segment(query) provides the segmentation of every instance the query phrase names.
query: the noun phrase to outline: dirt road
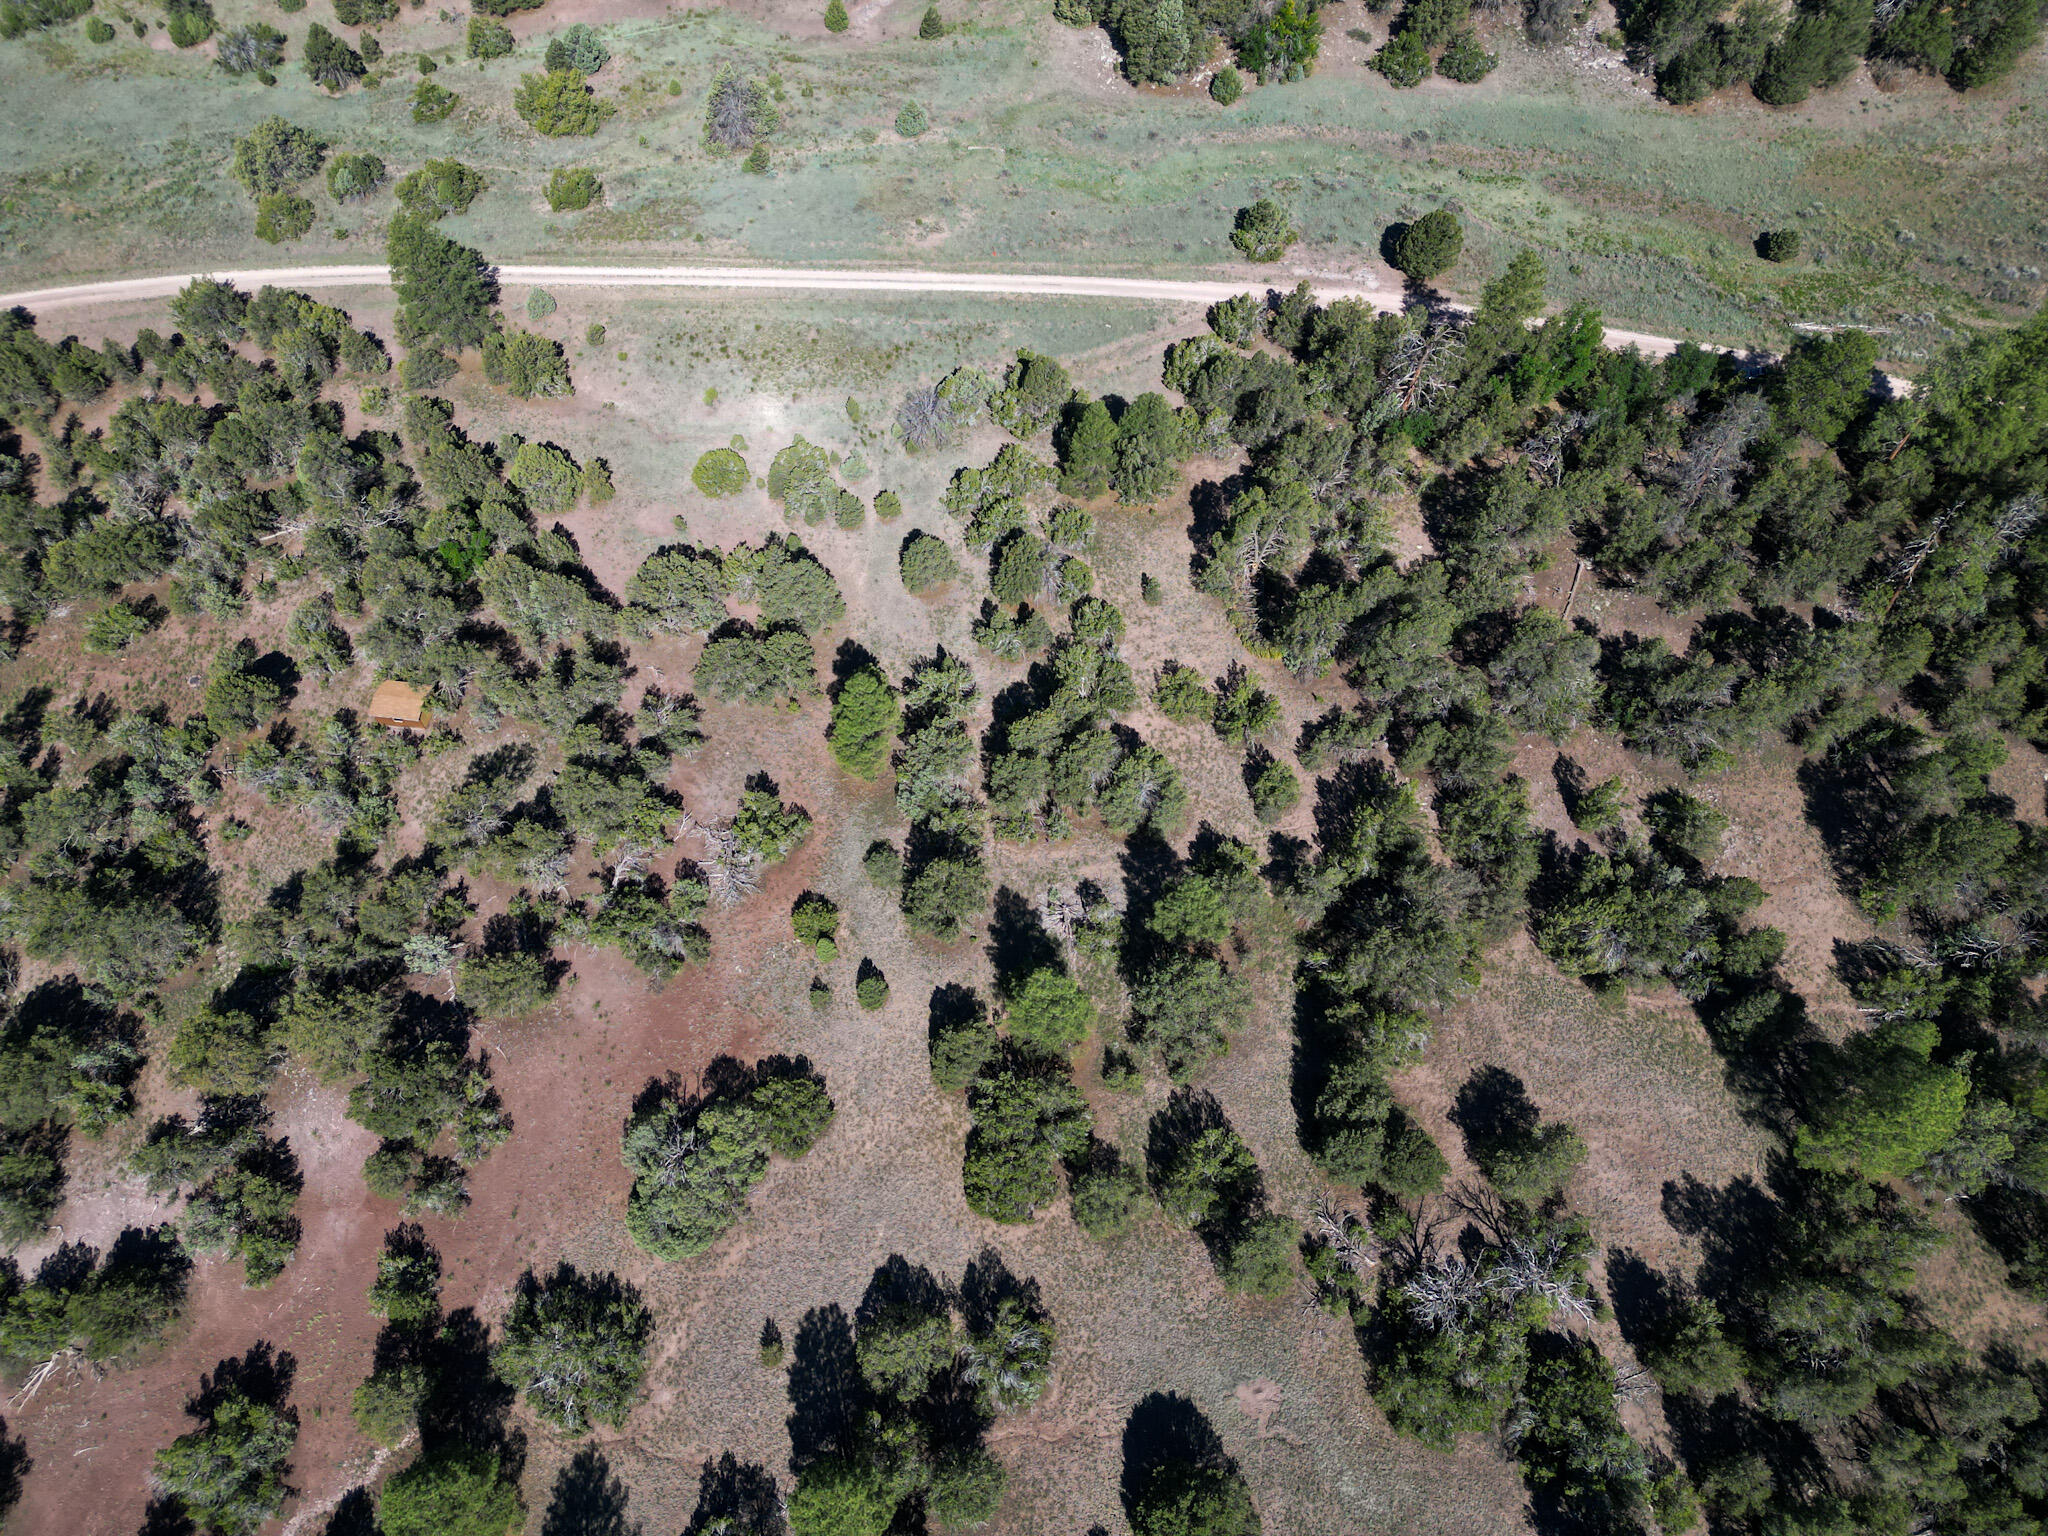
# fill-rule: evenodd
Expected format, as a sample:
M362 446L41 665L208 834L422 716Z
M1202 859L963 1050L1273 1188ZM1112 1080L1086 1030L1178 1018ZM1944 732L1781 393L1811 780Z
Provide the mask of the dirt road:
M687 266L562 266L507 264L496 268L503 284L622 288L651 287L828 291L884 293L953 293L1016 297L1098 297L1205 306L1261 285L1232 281L1184 281L1075 275L956 272L909 269L823 269ZM199 274L179 273L0 294L0 307L23 306L36 313L172 295ZM302 267L222 270L208 274L250 289L265 284L298 288L357 287L388 283L389 269L380 265ZM1362 300L1385 312L1402 308L1404 291L1367 281L1309 277L1311 285L1323 301L1348 298ZM1614 348L1633 344L1649 355L1665 355L1677 345L1677 340L1610 328L1605 339ZM1273 284L1291 287L1288 277L1275 276Z

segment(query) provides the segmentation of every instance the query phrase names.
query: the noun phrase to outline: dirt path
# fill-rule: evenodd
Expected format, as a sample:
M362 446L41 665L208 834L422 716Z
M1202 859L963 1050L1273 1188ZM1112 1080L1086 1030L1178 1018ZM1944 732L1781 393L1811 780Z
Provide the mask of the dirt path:
M819 269L687 266L562 266L507 264L496 268L502 283L606 287L659 287L909 293L963 293L1018 297L1048 296L1120 298L1206 306L1255 287L1240 281L1187 281L1049 274L953 272L911 269ZM268 284L306 288L381 285L389 281L389 269L381 265L327 265L301 267L225 270L207 274L170 274L0 294L0 307L24 306L36 312L174 295L197 275L212 275L246 287ZM1367 283L1310 279L1321 300L1358 299L1388 313L1403 308L1404 291ZM1678 340L1608 329L1606 343L1617 348L1633 344L1650 356L1674 350Z

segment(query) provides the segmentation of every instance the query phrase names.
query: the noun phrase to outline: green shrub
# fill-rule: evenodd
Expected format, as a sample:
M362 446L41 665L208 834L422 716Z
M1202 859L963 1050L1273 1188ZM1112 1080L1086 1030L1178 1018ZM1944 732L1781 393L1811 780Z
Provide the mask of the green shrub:
M914 594L921 595L958 579L961 574L957 561L944 540L918 529L905 539L899 550L899 570L905 589Z
M1802 239L1799 230L1768 230L1760 235L1757 248L1761 258L1776 263L1788 263L1797 259L1801 253Z
M1145 1194L1142 1178L1136 1170L1119 1161L1105 1167L1091 1167L1075 1172L1070 1179L1070 1208L1077 1225L1092 1238L1101 1241L1117 1236L1129 1228L1143 1207Z
M510 55L516 47L516 40L510 29L501 22L473 15L468 21L466 35L466 54L469 59L488 60Z
M317 22L310 25L302 47L302 67L308 78L331 93L338 94L367 73L367 67L362 56Z
M255 23L234 29L222 35L216 46L216 63L226 72L233 75L255 74L266 75L282 62L286 40L284 33L263 23ZM95 23L89 21L87 29L89 37Z
M558 168L551 175L545 190L546 199L552 211L579 211L587 208L602 195L602 183L594 171L583 168L570 169Z
M258 201L255 234L266 243L275 244L300 239L309 232L315 220L315 209L310 201L291 192L279 192L266 195Z
M167 0L168 21L167 34L179 49L195 47L210 39L215 29L215 19L208 0Z
M742 170L748 173L757 175L766 174L770 164L770 151L766 142L756 142L742 163Z
M1439 57L1436 67L1439 74L1457 83L1476 83L1492 71L1498 64L1497 56L1487 53L1480 44L1475 29L1468 26L1455 33Z
M1011 1038L1035 1051L1048 1054L1063 1054L1079 1044L1096 1024L1096 1011L1092 1001L1076 982L1061 969L1048 965L1036 968L1008 989L1004 1021Z
M894 126L898 135L907 138L915 138L927 131L929 124L926 112L920 104L913 100L905 103L897 114Z
M523 75L514 94L513 107L518 116L537 132L550 137L593 135L614 113L613 104L597 99L582 75L570 69L551 69L544 73Z
M234 178L253 199L289 190L320 170L326 148L316 136L276 115L259 122L254 129L235 143L231 171Z
M601 71L610 60L610 50L599 34L586 23L574 23L549 41L544 58L545 68L550 71L569 70L586 77Z
M521 1279L491 1362L498 1376L525 1396L528 1406L542 1419L567 1434L579 1435L599 1424L622 1425L645 1370L645 1354L653 1332L653 1317L634 1288L610 1274L584 1275L565 1263L543 1282L529 1272Z
M873 779L886 762L902 718L895 692L878 669L869 665L844 679L834 700L827 736L827 745L840 766L858 778Z
M839 925L839 909L829 899L814 892L807 892L793 905L791 917L793 931L799 942L815 951L821 943L829 943L836 939Z
M1250 261L1264 262L1278 260L1299 235L1288 221L1285 211L1269 199L1261 199L1238 211L1230 240Z
M1213 100L1221 105L1228 106L1240 99L1244 90L1242 78L1234 67L1226 65L1216 71L1210 82L1209 92Z
M749 1095L748 1102L758 1115L771 1152L782 1157L794 1160L805 1156L834 1119L836 1108L821 1079L804 1076L778 1076L762 1081Z
M351 1403L351 1414L362 1433L378 1446L396 1446L415 1430L419 1411L432 1389L433 1381L425 1366L416 1360L401 1360L378 1367L355 1389Z
M1154 691L1154 704L1166 717L1179 723L1208 722L1214 717L1217 697L1198 672L1175 661L1170 661L1160 670Z
M884 973L869 959L864 959L856 983L856 999L863 1009L871 1011L878 1010L886 1004L889 996L889 987Z
M1300 1233L1293 1223L1283 1216L1267 1215L1255 1220L1227 1246L1220 1258L1218 1268L1226 1289L1232 1293L1268 1297L1278 1296L1292 1287L1297 1274L1296 1255Z
M945 34L945 24L935 3L928 7L921 20L918 32L919 39L928 41L939 39Z
M1438 209L1424 215L1402 231L1395 243L1393 266L1417 282L1426 281L1450 269L1461 256L1463 240L1462 226L1456 216L1446 209Z
M545 319L555 313L558 305L552 295L545 289L535 288L529 292L525 307L529 318L537 322Z
M60 25L91 11L92 0L10 0L0 10L0 38L13 39L21 37L31 30L41 30Z
M1270 824L1284 818L1300 800L1302 792L1298 777L1288 765L1267 755L1256 769L1249 785L1249 791L1254 813L1261 822Z
M376 1529L384 1536L506 1536L521 1529L526 1518L517 1483L495 1451L451 1438L422 1453L386 1482L377 1500Z
M885 841L877 841L869 847L862 860L863 873L877 887L887 890L896 890L900 888L902 877L902 857L900 851L892 844Z
M217 1392L194 1402L191 1411L206 1422L157 1452L149 1480L157 1491L171 1498L178 1513L203 1528L218 1532L251 1532L268 1522L291 1492L284 1480L298 1433L297 1415L281 1407L252 1399L240 1385L225 1385Z
M876 494L873 504L874 515L878 520L889 521L901 515L902 507L900 495L892 490L883 490Z
M1433 67L1428 45L1420 32L1411 30L1397 33L1374 56L1371 66L1398 88L1411 88L1417 86L1432 73Z
M692 470L692 482L701 493L714 498L735 495L746 489L751 478L746 461L739 453L729 448L714 448L701 455Z
M846 32L850 25L850 19L843 0L829 0L823 18L826 29L835 35Z
M429 79L423 79L418 82L412 99L411 113L414 123L423 125L438 123L447 119L459 104L461 98L458 94Z
M109 23L97 17L87 19L85 34L88 40L98 46L112 41L116 35L116 29Z
M93 617L86 627L82 642L85 650L97 654L112 654L120 652L154 628L153 620L148 614L125 602L114 602Z
M487 185L481 174L452 158L430 159L394 184L393 193L400 206L408 212L429 219L465 212Z
M337 202L357 201L374 193L387 179L385 163L375 155L349 153L335 156L326 168L326 185L330 196Z

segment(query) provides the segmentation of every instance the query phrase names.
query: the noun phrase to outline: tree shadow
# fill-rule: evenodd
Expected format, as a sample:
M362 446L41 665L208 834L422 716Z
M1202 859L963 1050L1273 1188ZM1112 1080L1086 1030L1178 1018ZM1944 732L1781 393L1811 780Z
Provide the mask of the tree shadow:
M855 1314L856 1331L870 1326L882 1316L918 1313L930 1316L942 1316L950 1312L951 1300L945 1285L925 1266L912 1264L900 1254L891 1254L874 1272Z
M628 1490L613 1472L606 1456L596 1447L581 1447L569 1463L558 1470L540 1536L640 1536L642 1525L627 1520Z
M323 1536L379 1536L375 1502L369 1491L362 1487L356 1487L344 1494L333 1510L323 1528Z
M979 1023L987 1017L987 1006L972 987L959 983L948 982L936 987L931 995L928 1011L929 1039L934 1041L953 1030Z
M970 1332L981 1331L993 1325L1001 1305L1006 1301L1018 1303L1035 1316L1045 1316L1040 1286L1034 1277L1019 1278L1009 1268L999 1252L991 1245L984 1247L963 1273L958 1292L958 1300L963 1319ZM1090 1135L1091 1147L1104 1145ZM1107 1149L1113 1157L1116 1150L1112 1147Z
M1749 1293L1775 1249L1780 1212L1770 1195L1749 1176L1738 1177L1719 1190L1688 1174L1664 1184L1661 1203L1664 1216L1680 1234L1700 1238L1704 1252L1697 1283L1702 1294L1717 1301Z
M494 1450L507 1461L510 1475L516 1476L525 1456L524 1435L507 1426L516 1393L493 1369L489 1331L470 1307L449 1314L430 1347L432 1387L418 1414L423 1449L453 1443Z
M24 1437L8 1435L4 1419L0 1421L0 1521L4 1521L7 1514L19 1501L22 1495L26 1476L32 1470L33 1462Z
M797 1472L821 1457L844 1447L861 1424L867 1392L856 1357L853 1325L837 1303L808 1311L798 1324L788 1376L788 1392L793 1409L786 1422L791 1444L790 1468Z
M138 1531L138 1536L197 1536L199 1528L186 1512L182 1502L173 1495L158 1495L151 1498Z
M869 668L879 668L879 658L852 637L841 640L834 653L831 666L832 681L827 690L828 696L836 700L839 689L854 675Z
M1495 1064L1476 1068L1459 1090L1447 1118L1462 1131L1468 1153L1476 1159L1486 1150L1516 1145L1534 1134L1541 1115L1519 1076Z
M1648 1340L1658 1337L1665 1329L1679 1298L1679 1285L1632 1250L1611 1246L1606 1253L1606 1282L1618 1328L1625 1342L1638 1350Z
M728 1450L715 1462L707 1458L701 1469L698 1504L682 1536L711 1536L728 1531L753 1536L783 1536L787 1529L776 1479L763 1465L740 1461Z
M240 1357L221 1360L210 1374L202 1374L199 1390L185 1405L185 1411L196 1418L208 1418L231 1396L239 1395L254 1403L288 1413L287 1404L297 1367L296 1357L288 1351L278 1353L269 1342L258 1340Z
M1147 1484L1157 1470L1177 1463L1233 1471L1236 1467L1208 1419L1192 1401L1177 1393L1154 1393L1140 1400L1129 1415L1122 1438L1123 1465L1119 1488L1127 1514L1133 1512Z
M1059 965L1063 959L1060 947L1045 928L1040 913L1022 894L1005 884L996 890L985 952L998 978L1021 977L1042 967Z

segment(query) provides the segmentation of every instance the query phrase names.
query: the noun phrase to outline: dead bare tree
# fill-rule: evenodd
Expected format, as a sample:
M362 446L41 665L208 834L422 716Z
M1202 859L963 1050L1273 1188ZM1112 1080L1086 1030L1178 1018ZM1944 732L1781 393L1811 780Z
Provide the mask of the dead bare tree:
M721 906L732 907L759 889L760 856L745 846L733 831L730 823L706 824L699 822L685 810L679 813L677 840L694 833L704 843L705 856L697 862L713 901Z
M1436 320L1409 334L1397 345L1383 373L1399 414L1404 414L1431 402L1456 383L1456 366L1465 346L1462 328L1450 320Z

